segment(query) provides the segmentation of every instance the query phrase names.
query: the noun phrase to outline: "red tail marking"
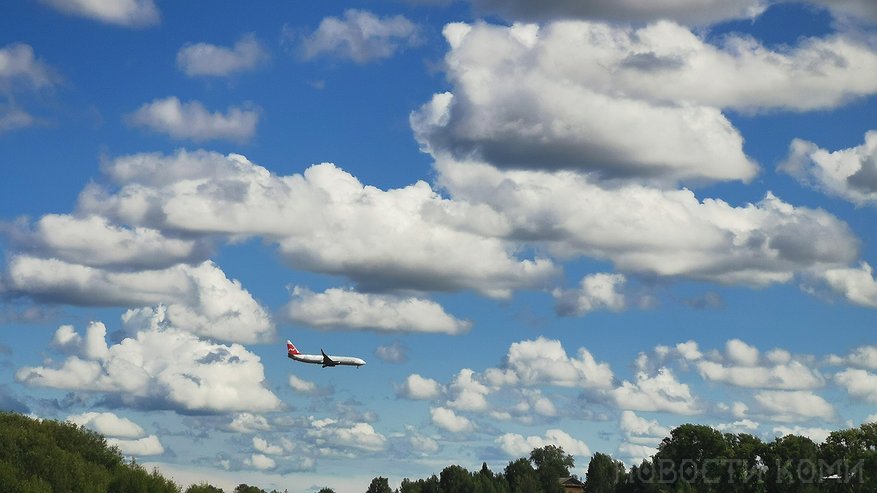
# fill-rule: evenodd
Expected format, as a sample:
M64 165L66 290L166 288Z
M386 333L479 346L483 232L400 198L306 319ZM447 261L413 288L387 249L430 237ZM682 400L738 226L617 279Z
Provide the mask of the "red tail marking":
M297 350L297 349L293 344L293 343L288 340L287 342L288 354L291 354L296 355L301 353Z

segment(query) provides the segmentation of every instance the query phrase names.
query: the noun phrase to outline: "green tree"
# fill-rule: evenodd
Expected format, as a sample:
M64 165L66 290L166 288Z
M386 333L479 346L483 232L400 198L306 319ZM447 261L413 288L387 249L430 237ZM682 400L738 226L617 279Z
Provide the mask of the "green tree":
M389 485L387 478L383 477L375 477L371 482L366 492L367 493L392 493L392 490Z
M320 489L318 493L335 493L335 492L332 488L326 487L324 487Z
M671 484L674 488L681 482L697 485L698 492L708 493L716 491L717 485L729 484L727 461L731 456L731 449L722 433L708 426L689 424L684 424L672 430L670 437L666 437L658 447L658 452L654 457L654 463L662 483Z
M574 467L574 460L572 456L564 452L563 448L553 445L548 445L543 447L534 449L530 454L530 459L534 466L543 492L548 493L561 493L563 489L559 482L559 478L570 477L569 469Z
M205 482L196 485L192 485L184 491L186 493L225 493L222 489L209 484Z
M626 474L624 465L619 461L612 459L609 455L597 452L590 460L588 467L585 484L585 493L614 493L618 485L624 482Z
M508 489L510 493L537 493L541 491L541 488L538 476L530 461L524 458L521 458L509 463L504 470L504 476L508 485Z
M251 486L243 483L237 486L233 491L233 493L266 493L265 491L255 486Z
M439 477L439 484L442 493L475 493L475 483L469 471L461 466L457 465L451 465L442 470Z

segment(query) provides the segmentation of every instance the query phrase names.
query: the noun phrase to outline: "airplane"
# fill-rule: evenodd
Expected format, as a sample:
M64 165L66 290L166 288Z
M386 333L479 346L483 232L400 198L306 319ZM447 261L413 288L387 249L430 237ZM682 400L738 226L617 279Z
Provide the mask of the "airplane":
M366 364L364 360L356 357L340 356L328 356L321 348L321 355L309 355L300 353L291 341L287 340L288 357L296 361L315 364L322 364L322 368L340 366L356 366L357 368Z

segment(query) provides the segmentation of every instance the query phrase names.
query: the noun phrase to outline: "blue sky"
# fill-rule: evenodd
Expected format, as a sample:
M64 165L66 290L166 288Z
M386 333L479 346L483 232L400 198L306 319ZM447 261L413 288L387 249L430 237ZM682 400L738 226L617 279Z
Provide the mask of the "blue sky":
M228 489L243 481L269 489L363 491L372 477L425 477L452 463L498 469L537 446L554 442L574 454L579 475L597 450L632 463L648 456L671 427L690 421L770 439L789 432L822 439L829 431L877 419L877 344L874 340L877 177L877 9L867 0L776 2L768 0L619 2L602 1L212 2L21 0L5 4L0 19L0 249L0 407L44 418L68 419L102 432L127 455L160 468L184 485L205 480ZM291 362L283 353L287 337L303 351L362 356L366 367L325 369Z

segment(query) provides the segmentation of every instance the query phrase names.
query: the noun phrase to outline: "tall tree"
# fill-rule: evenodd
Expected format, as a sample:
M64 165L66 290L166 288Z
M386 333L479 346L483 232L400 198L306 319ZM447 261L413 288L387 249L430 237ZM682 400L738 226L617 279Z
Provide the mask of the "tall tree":
M504 470L504 474L510 493L531 493L540 491L541 488L538 476L530 461L523 458L521 458L509 463Z
M548 445L543 447L534 449L530 455L531 462L535 465L535 469L543 492L548 493L563 493L563 488L559 482L560 478L571 476L569 470L574 467L574 460L572 456L564 452L563 448L553 445Z
M387 478L383 477L375 477L371 482L366 492L367 493L392 493L392 490L389 485Z
M475 483L469 471L461 466L457 465L451 465L442 470L439 477L439 482L442 493L475 493Z
M622 462L612 459L609 455L598 452L590 460L588 467L585 484L585 493L614 493L618 484L623 483L625 479L626 473L625 468Z

